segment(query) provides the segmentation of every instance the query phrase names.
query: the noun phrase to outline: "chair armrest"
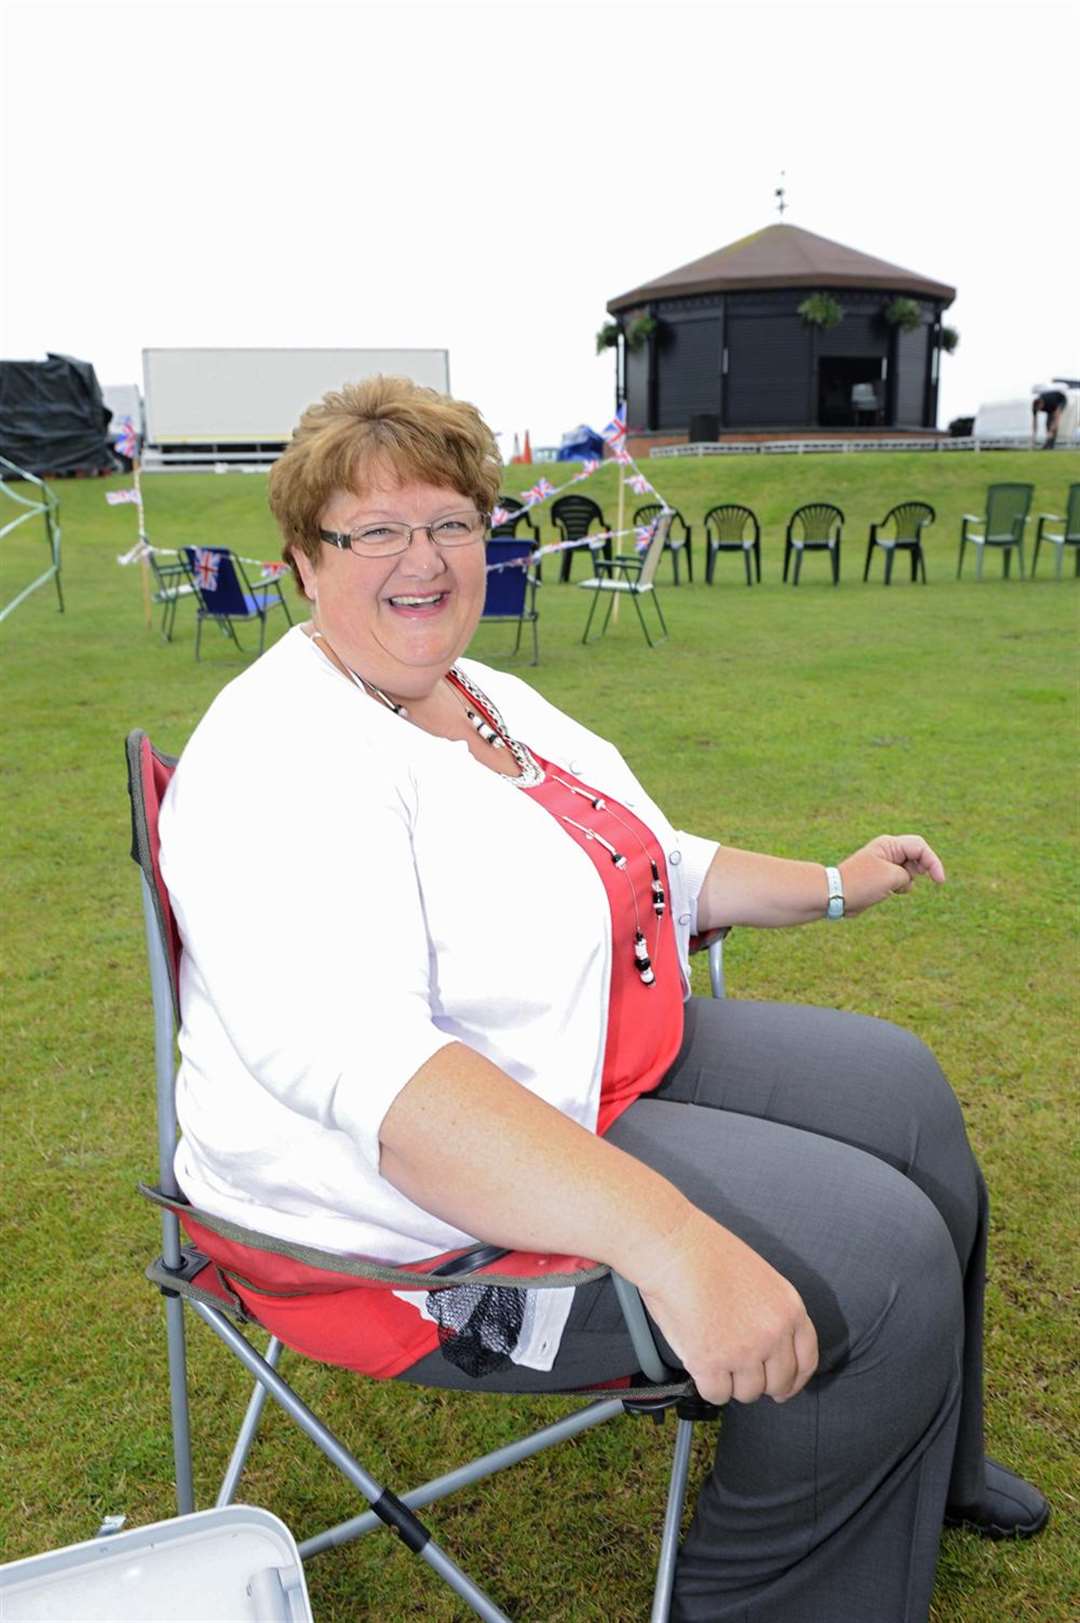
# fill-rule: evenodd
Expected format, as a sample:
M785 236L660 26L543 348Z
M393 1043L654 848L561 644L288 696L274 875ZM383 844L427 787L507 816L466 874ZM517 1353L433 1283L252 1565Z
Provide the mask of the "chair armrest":
M985 515L977 515L966 512L963 516L964 521L970 521L985 526Z
M1049 520L1059 522L1064 522L1064 515L1051 512L1047 512L1038 514L1039 520Z

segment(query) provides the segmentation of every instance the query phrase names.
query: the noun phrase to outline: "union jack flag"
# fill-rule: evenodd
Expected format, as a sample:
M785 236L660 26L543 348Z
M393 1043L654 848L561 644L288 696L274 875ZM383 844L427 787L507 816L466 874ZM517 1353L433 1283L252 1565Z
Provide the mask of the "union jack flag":
M509 516L508 511L499 506L495 507L490 516L490 523L493 528L505 522Z
M194 548L196 580L198 584L203 590L216 591L218 583L218 576L221 554L213 549L205 548Z
M620 447L613 450L613 460L617 463L624 465L630 465L633 459L628 451L624 447Z
M580 473L576 476L578 480L584 479L595 473L600 466L599 459L591 458L585 460L582 466Z
M109 505L116 505L126 503L138 503L138 495L134 489L122 489L124 490L107 491L104 496Z
M543 500L554 492L554 486L545 478L541 478L532 488L525 493L522 499L525 506L530 507Z
M602 438L610 445L614 447L621 447L625 441L627 432L626 419L626 405L624 401L618 408L614 417L605 427L602 431Z
M288 566L283 561L272 561L268 562L260 562L260 568L264 578L274 579L285 573Z
M628 481L629 486L634 493L641 495L652 492L653 488L645 476L639 473L635 473Z
M138 448L138 440L133 421L129 415L121 420L115 446L117 453L132 460L137 454Z
M635 544L638 551L646 551L652 540L656 527L656 520L646 525L637 527L635 531Z

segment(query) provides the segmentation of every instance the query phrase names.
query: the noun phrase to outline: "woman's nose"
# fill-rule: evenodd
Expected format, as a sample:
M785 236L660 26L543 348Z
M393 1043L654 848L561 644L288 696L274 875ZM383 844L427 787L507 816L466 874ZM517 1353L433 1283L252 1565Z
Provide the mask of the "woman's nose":
M410 545L402 556L401 563L401 571L405 574L416 577L428 578L442 572L446 568L445 560L441 551L432 539L429 529L423 526L417 526L412 529Z

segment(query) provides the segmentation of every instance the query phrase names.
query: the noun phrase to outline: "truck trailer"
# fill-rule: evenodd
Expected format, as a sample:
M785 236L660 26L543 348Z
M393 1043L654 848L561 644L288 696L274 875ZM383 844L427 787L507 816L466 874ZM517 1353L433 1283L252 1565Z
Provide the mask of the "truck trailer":
M146 446L143 459L147 468L264 465L278 457L304 409L328 391L379 373L399 375L447 393L449 389L449 353L442 349L147 348L143 353Z

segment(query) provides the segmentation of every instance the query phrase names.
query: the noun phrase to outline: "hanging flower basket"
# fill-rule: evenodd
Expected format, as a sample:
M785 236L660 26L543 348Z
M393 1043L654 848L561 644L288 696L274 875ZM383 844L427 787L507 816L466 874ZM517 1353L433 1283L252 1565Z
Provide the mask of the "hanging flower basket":
M829 294L815 293L803 300L797 308L799 314L807 325L815 326L823 330L829 330L839 325L843 318L843 309L839 302Z
M643 315L631 322L626 331L625 340L628 349L635 352L641 349L656 332L658 328L658 322L653 316Z
M883 315L887 324L898 328L904 332L912 332L922 324L922 312L916 300L906 297L896 297L884 307Z
M619 323L613 321L608 321L603 324L596 334L596 354L600 355L607 349L614 348L617 344L620 331Z
M955 352L960 340L960 334L956 328L948 325L941 327L941 347L946 353L951 354Z

